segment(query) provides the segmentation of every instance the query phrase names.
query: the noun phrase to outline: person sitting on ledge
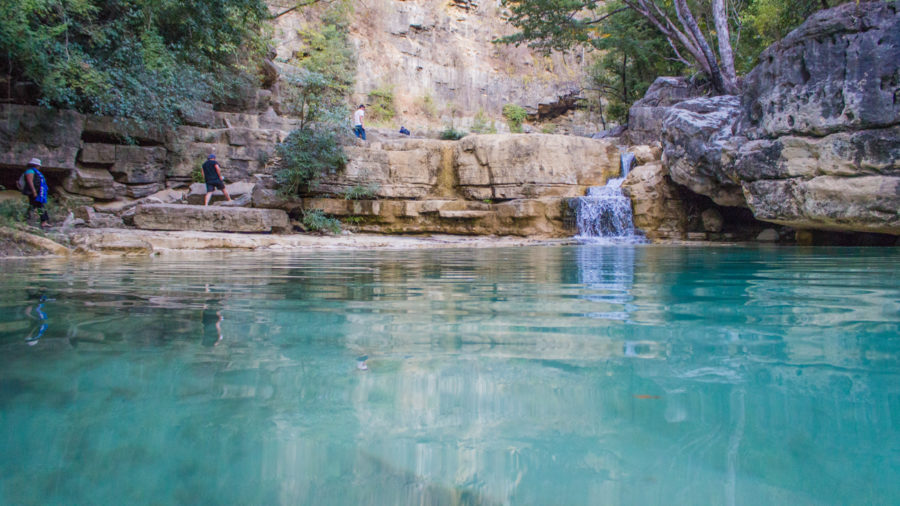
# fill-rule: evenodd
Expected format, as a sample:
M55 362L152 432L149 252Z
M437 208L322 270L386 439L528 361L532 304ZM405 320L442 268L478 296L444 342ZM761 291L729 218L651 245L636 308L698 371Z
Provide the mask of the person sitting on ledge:
M399 131L400 134L408 136L410 135L410 131L403 126L402 125Z
M204 206L208 205L212 194L216 189L221 190L228 201L232 200L224 184L224 177L222 177L219 165L216 161L216 154L209 154L207 160L202 166L203 173L206 185L206 193L204 199Z

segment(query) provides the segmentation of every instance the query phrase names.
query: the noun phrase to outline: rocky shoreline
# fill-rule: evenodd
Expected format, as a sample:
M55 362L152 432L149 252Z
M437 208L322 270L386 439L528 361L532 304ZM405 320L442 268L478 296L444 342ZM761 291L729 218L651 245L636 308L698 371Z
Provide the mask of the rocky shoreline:
M6 259L54 256L148 256L179 252L220 251L254 251L371 250L375 249L396 250L462 248L485 248L573 244L573 239L503 236L403 235L384 235L346 232L338 235L294 234L245 234L193 231L154 231L130 229L73 229L65 232L57 230L39 234L37 230L32 233L7 227L0 227L0 258Z

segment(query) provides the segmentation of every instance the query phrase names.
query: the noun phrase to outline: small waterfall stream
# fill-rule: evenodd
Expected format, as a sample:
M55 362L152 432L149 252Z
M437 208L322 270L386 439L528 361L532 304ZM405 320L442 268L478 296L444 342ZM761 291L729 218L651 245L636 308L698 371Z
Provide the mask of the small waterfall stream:
M610 240L617 242L638 243L647 241L643 237L635 233L632 217L631 200L622 193L621 185L628 173L634 165L635 155L629 152L624 152L621 157L621 177L609 180L605 186L589 188L586 196L573 199L570 204L574 208L576 215L577 233L576 238L584 240Z

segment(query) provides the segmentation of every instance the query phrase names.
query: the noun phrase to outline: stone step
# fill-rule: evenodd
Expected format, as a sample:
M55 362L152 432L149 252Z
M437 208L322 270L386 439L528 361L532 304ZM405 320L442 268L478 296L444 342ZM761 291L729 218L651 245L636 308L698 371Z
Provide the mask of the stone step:
M290 231L290 221L286 212L278 209L258 209L216 206L201 206L170 204L147 204L136 207L134 221L137 228L149 230L229 232L262 233L284 233Z

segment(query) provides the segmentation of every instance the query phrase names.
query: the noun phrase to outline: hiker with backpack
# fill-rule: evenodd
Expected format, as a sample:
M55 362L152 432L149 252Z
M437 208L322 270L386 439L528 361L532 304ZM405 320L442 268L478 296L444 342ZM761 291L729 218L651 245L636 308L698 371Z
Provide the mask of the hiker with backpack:
M36 212L40 217L40 227L45 228L50 226L49 221L49 217L44 207L47 202L49 190L44 175L40 172L41 160L33 157L29 162L27 168L20 178L17 184L20 191L29 197L30 208L29 209L29 217L32 211Z
M207 161L202 164L202 169L206 186L206 191L204 199L204 206L208 206L211 196L217 189L222 191L228 202L232 200L228 192L224 183L224 178L221 174L220 166L216 160L216 154L208 154Z

